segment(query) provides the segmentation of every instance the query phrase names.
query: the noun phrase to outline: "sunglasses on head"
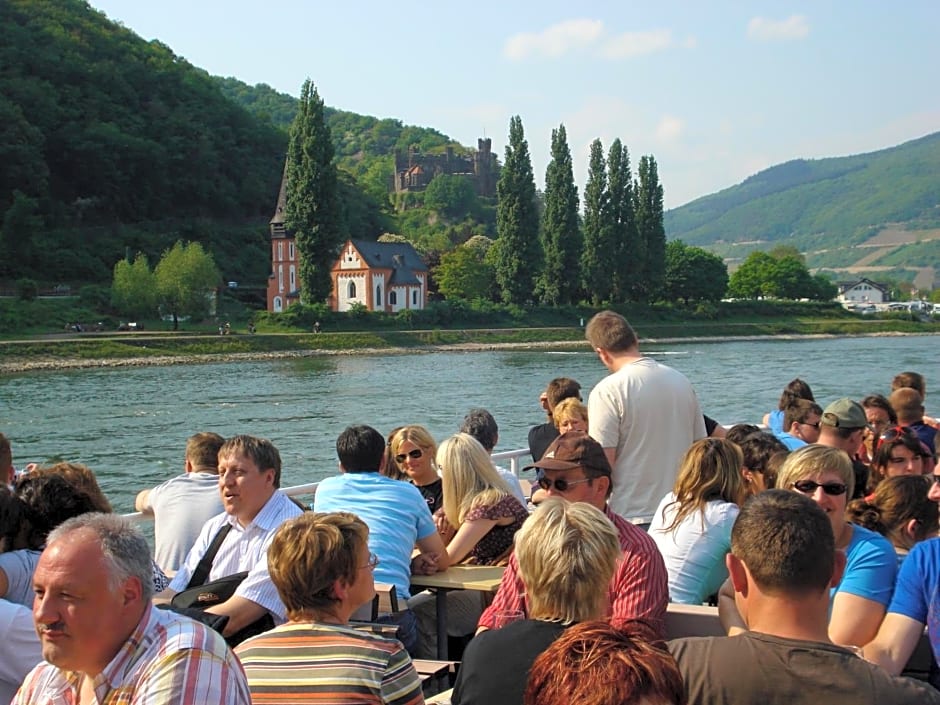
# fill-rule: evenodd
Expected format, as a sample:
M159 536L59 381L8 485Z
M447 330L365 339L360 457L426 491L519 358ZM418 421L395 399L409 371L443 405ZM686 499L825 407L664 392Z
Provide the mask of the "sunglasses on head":
M419 459L423 456L423 452L420 448L416 448L406 453L395 455L395 461L400 464L404 462L406 458Z
M825 483L820 483L810 480L803 480L792 483L792 487L801 493L806 494L811 494L815 493L816 489L821 487L824 493L831 496L838 496L844 494L847 489L846 484L837 482Z
M905 426L895 426L882 432L879 437L880 441L889 441L894 440L903 435L909 436L913 436L914 434L913 430L909 427Z
M591 478L587 478L578 480L570 481L562 479L551 480L543 475L537 478L537 483L542 490L550 490L553 486L555 490L562 493L566 492L571 486L586 483L591 481Z

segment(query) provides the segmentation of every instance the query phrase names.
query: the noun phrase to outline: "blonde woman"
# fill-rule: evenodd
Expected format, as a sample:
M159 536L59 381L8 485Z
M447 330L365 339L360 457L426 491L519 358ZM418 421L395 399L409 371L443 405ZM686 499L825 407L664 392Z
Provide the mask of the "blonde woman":
M846 521L847 498L853 493L855 477L850 458L843 450L812 444L793 451L786 459L777 477L777 488L798 492L815 501L829 518L835 540L835 549L845 552L846 564L840 582L830 590L831 606L829 624L829 638L835 643L841 645L864 646L876 636L893 593L897 569L897 558L894 548L882 535ZM725 584L720 595L719 608L725 628L745 627Z
M667 568L670 599L673 603L700 604L716 593L728 576L724 557L730 549L731 530L747 491L742 473L743 457L740 447L729 441L713 437L696 441L685 454L673 492L665 496L656 511L648 533L663 556Z
M489 565L506 556L512 546L513 537L528 516L528 512L513 494L493 466L489 455L478 441L468 434L458 433L444 441L438 450L437 463L441 471L443 483L443 511L448 525L443 533L451 565L467 560L477 564Z
M578 398L567 398L559 403L553 410L553 421L561 436L571 430L577 430L587 433L588 429L588 409Z
M459 433L441 443L437 456L437 463L442 474L444 496L442 530L448 564L467 562L483 565L492 565L507 557L512 548L514 536L529 514L495 470L488 454L480 443L469 434ZM466 636L474 631L484 608L482 593L475 591L452 591L446 594L448 614L448 634L455 637ZM420 638L417 654L423 658L433 658L437 648L437 633L433 600L423 593L408 603L417 616Z
M424 427L417 425L409 425L399 429L394 433L389 442L392 457L400 474L415 485L426 501L432 514L438 511L442 505L443 497L442 483L435 461L437 446L432 436ZM390 476L395 477L395 472L386 472Z
M528 672L535 658L571 625L604 617L609 583L622 555L618 532L603 512L585 502L569 502L559 498L549 498L533 513L516 536L516 556L519 572L526 586L528 618L523 617L498 629L485 631L475 637L465 652L452 697L453 705L493 705L497 703L521 703Z

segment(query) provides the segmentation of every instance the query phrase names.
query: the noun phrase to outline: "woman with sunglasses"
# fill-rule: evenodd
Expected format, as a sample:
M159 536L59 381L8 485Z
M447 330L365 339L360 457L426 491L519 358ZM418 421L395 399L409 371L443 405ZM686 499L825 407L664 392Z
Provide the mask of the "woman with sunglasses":
M829 635L833 642L840 645L864 646L876 635L892 595L897 571L897 558L893 546L881 535L846 521L847 498L852 494L855 478L850 458L843 450L813 444L792 452L784 463L777 478L777 487L799 492L811 498L825 511L831 522L836 547L846 553L846 566L840 582L831 591L831 605Z
M701 604L716 592L728 576L724 557L730 549L731 530L747 491L742 473L743 457L741 449L730 441L707 437L695 442L685 454L673 492L663 498L653 518L649 533L663 557L667 568L670 601L674 603Z
M495 469L488 453L476 439L465 433L458 433L444 441L438 450L437 461L442 473L444 497L443 512L446 521L442 532L449 564L465 562L481 565L494 565L508 558L515 534L528 517L528 511L514 495ZM452 636L464 636L473 632L484 607L482 594L476 591L457 591L448 593L448 628ZM418 615L421 653L430 655L436 652L435 612L432 604L416 604L411 605Z
M897 573L897 559L894 549L884 537L874 532L846 521L846 503L854 488L854 473L851 461L845 451L812 443L792 452L783 464L777 477L777 488L799 492L814 500L826 513L831 523L836 548L846 553L846 565L840 580L830 591L831 602L829 636L835 644L847 646L865 646L877 633L891 598ZM738 611L730 581L726 581L719 593L719 614L723 627L732 635L748 627Z
M417 425L409 425L401 428L394 434L389 442L392 457L398 469L419 491L425 499L432 514L438 511L443 503L443 486L435 462L437 446L432 436L424 427Z
M939 506L928 498L929 481L923 476L903 475L889 478L880 483L873 494L866 498L853 500L848 506L847 517L851 522L881 534L891 542L897 554L899 566L914 544L937 535Z
M877 447L872 458L869 490L874 491L880 482L887 478L908 475L922 475L931 471L932 466L929 453L916 435L908 427L895 426L880 434Z

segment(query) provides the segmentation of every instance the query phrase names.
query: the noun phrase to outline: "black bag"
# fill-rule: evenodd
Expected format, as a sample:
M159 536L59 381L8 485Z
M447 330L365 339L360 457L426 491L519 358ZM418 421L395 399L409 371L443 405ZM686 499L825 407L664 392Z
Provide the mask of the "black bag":
M206 608L222 603L232 597L240 583L248 576L248 570L205 583L213 561L225 537L231 529L231 524L226 524L216 535L194 571L186 589L176 594L168 605L160 605L164 608L190 617L222 633L228 623L230 617L204 612ZM275 625L270 614L267 612L259 619L226 638L227 643L233 647L250 637L272 629Z

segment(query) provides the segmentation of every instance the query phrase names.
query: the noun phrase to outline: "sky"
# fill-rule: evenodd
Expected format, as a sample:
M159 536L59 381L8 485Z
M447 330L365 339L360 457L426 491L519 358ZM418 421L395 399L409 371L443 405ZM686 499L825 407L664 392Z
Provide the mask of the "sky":
M321 2L317 0L90 0L91 5L147 40L158 39L189 62L210 72L298 96L305 78L311 78L330 107L436 129L469 147L487 135L502 160L511 115L520 115L530 149L537 187L543 187L553 128L565 124L580 194L586 179L590 143L599 137L606 151L616 137L628 147L634 168L643 154L656 157L668 209L734 185L762 169L793 159L839 156L883 149L940 130L940 93L938 89L940 3L935 0L774 2L609 1L473 2Z

